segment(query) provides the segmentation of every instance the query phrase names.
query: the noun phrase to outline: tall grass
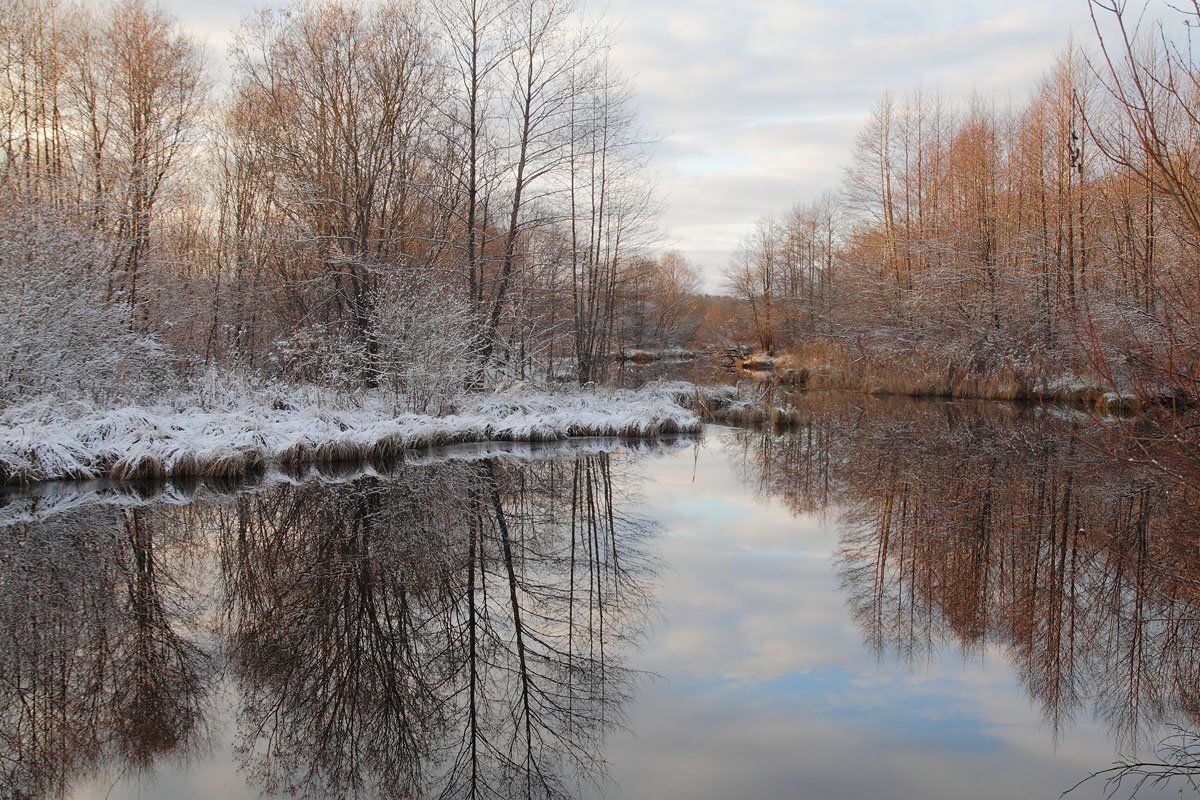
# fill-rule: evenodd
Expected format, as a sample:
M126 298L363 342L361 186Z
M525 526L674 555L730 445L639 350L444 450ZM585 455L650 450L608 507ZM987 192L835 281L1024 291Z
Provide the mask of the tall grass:
M443 416L387 413L385 404L364 404L356 408L337 408L304 402L304 397L284 404L265 396L240 397L227 409L164 407L151 409L85 410L68 413L55 405L10 409L0 416L0 483L24 483L62 479L158 480L186 477L236 481L263 474L270 466L295 466L310 463L385 462L405 452L468 442L551 442L573 437L647 438L700 432L701 420L691 408L690 388L685 384L653 384L638 391L606 390L551 395L534 392L464 398L459 413Z

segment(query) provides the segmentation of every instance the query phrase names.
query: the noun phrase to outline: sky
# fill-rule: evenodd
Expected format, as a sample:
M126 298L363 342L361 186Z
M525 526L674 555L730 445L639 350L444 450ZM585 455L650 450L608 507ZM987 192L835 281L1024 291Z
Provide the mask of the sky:
M901 92L919 86L940 91L948 99L967 99L974 91L1002 102L1021 102L1074 33L1077 42L1091 42L1094 38L1087 0L712 0L607 0L605 17L616 24L616 60L634 79L645 131L653 138L655 180L663 199L661 247L680 250L702 270L709 291L722 289L721 274L741 238L765 215L780 213L838 187L855 137L876 98L886 90ZM238 21L261 4L247 0L164 0L164 6L207 43L221 60ZM590 0L593 14L606 0Z

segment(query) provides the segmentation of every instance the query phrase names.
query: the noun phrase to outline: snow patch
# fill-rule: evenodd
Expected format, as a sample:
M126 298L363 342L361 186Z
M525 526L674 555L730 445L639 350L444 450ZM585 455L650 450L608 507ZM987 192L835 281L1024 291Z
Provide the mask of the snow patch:
M700 431L702 421L692 409L725 395L680 382L651 384L636 391L611 389L551 394L516 386L497 394L462 398L454 415L389 414L384 398L360 398L354 405L339 407L320 394L300 393L286 401L264 392L222 398L222 407L176 402L148 408L97 409L77 404L63 409L47 402L11 408L0 414L0 481L11 483L103 478L129 479L203 476L234 479L266 471L271 466L323 461L387 460L407 451L465 442L543 442L575 437L647 437Z
M221 502L248 491L258 492L280 485L302 485L310 483L351 483L366 478L388 478L392 471L386 466L360 462L348 470L332 472L315 464L286 471L273 467L252 484L208 483L190 480L173 483L169 480L151 485L125 483L104 479L88 481L47 482L28 487L0 489L0 529L14 525L41 521L78 509L98 506L124 508L160 505L183 506L202 499L211 502ZM445 463L500 459L522 462L530 462L609 453L663 454L694 446L696 440L688 435L655 440L634 440L611 438L586 438L550 443L511 442L462 444L405 453L393 468L417 467L423 468Z

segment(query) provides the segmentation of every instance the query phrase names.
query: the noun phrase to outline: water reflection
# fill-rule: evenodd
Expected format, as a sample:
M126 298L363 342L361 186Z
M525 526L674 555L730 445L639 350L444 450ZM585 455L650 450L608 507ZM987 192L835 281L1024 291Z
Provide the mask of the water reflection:
M214 695L227 680L236 690L236 758L248 781L263 792L315 797L558 797L603 775L601 740L620 719L637 675L625 663L625 645L641 636L656 568L644 541L652 529L614 475L628 468L628 459L603 452L535 463L499 458L401 466L385 477L370 475L340 484L275 485L237 494L201 493L188 507L88 505L2 527L0 607L4 636L0 658L0 796L57 797L91 775L137 773L166 758L181 759L204 744Z
M1200 558L1194 537L1198 522L1196 489L1156 468L1115 455L1128 444L1102 427L1064 423L1032 409L963 404L916 404L866 399L856 404L813 404L799 429L785 434L744 432L731 433L741 458L741 476L760 492L782 499L793 512L836 511L842 532L836 567L853 616L872 652L917 662L948 646L976 656L991 648L1003 651L1057 737L1080 714L1093 714L1105 723L1121 747L1133 747L1168 724L1200 725Z
M817 796L933 797L1054 795L1113 756L1092 718L1123 748L1155 739L1163 725L1199 726L1197 489L1160 469L1113 455L1122 440L1027 408L811 397L804 424L788 432L712 430L705 447L645 461L600 447L537 461L482 451L313 476L272 476L259 486L61 487L0 498L0 797L104 796L115 776L167 775L206 797L215 792L197 776L209 768L239 797L598 797L609 751L632 796L787 795L800 780ZM637 705L631 644L647 639L647 617L662 612L666 623L636 661L671 679L641 686ZM639 739L608 735L632 714ZM672 536L655 537L651 517L671 521ZM656 481L649 499L630 493L648 477ZM127 780L112 796L139 793Z
M148 767L163 755L185 756L204 740L204 702L213 664L194 636L195 604L175 572L189 561L189 534L174 527L165 533L161 514L143 509L123 510L72 510L40 524L19 523L0 530L0 618L4 633L0 646L0 795L13 798L63 794L77 777L108 761L135 769Z

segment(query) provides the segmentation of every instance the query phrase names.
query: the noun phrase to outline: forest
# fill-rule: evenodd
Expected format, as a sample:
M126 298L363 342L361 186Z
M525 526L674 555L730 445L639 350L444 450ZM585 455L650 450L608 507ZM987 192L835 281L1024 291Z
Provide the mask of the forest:
M1160 7L1091 0L1091 41L1068 43L1028 98L1002 103L993 97L949 98L933 87L880 95L854 145L843 184L820 199L763 219L743 241L727 272L728 286L747 308L748 336L764 351L793 351L804 368L828 384L902 393L1011 398L1060 397L1079 390L1117 393L1147 401L1191 405L1197 398L1200 217L1200 76L1189 39L1200 20L1200 5L1171 6L1158 22L1145 14Z
M291 409L295 392L433 417L461 411L466 397L518 387L591 386L609 381L614 361L649 352L762 354L788 363L803 386L965 397L1070 399L1179 412L1196 404L1200 367L1196 306L1200 299L1200 71L1189 48L1200 6L1166 7L1156 17L1108 0L1089 0L1095 28L1087 43L1068 42L1029 98L1002 103L984 94L953 99L928 86L880 96L856 139L842 186L756 225L725 269L726 296L703 295L701 271L677 252L663 251L649 133L639 123L634 86L613 57L614 26L572 0L303 1L245 18L223 64L174 18L146 0L86 6L61 0L4 0L0 15L0 270L0 397L7 427L182 397L174 406L230 409L252 394L266 411ZM35 474L45 460L81 464L72 453L32 454L23 438L0 453L5 478ZM696 422L661 405L654 413L689 431ZM106 416L87 430L113 427Z
M161 390L166 375L183 377L214 369L334 388L388 387L415 409L436 409L467 387L480 388L504 377L594 381L616 343L633 346L679 338L699 277L678 254L648 251L656 200L646 173L646 148L629 100L631 88L611 58L607 24L560 0L433 3L302 2L247 18L229 55L228 80L195 38L151 2L128 0L99 8L50 0L13 0L0 13L4 69L0 91L3 301L6 403L69 384L83 395L132 397Z

